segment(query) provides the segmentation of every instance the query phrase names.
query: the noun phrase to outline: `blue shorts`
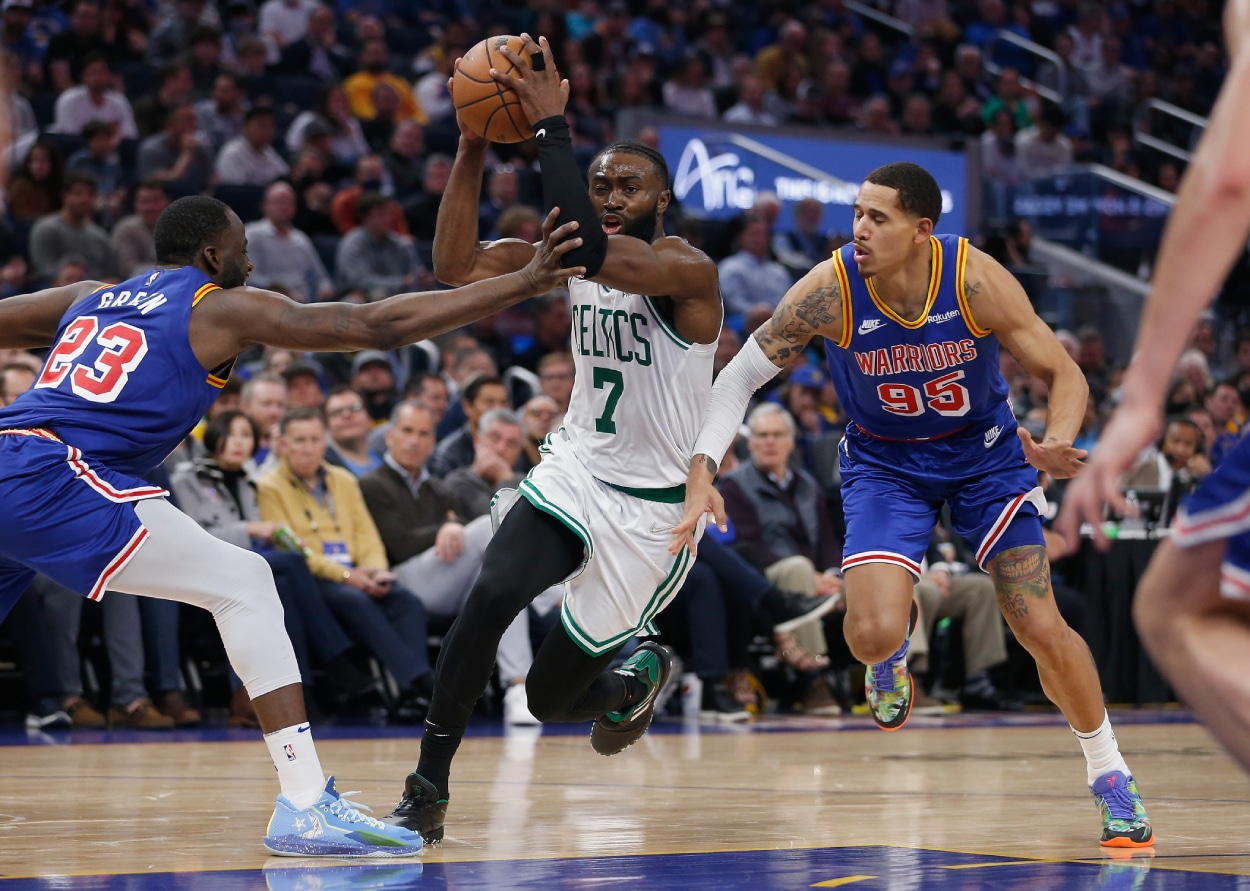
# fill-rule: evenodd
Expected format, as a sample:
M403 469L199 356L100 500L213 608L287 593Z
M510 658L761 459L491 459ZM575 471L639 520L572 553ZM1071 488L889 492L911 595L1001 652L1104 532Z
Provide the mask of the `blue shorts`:
M133 502L169 494L163 489L127 475L89 465L79 450L64 443L45 430L0 430L0 506L5 520L0 526L0 620L5 616L37 572L91 599L100 599L110 579L122 570L148 534L134 511Z
M1250 438L1243 437L1228 453L1219 467L1204 480L1181 507L1173 524L1171 539L1179 547L1190 547L1227 538L1227 549L1221 569L1221 594L1228 598L1245 600L1250 599Z
M870 436L851 424L842 442L840 465L846 529L842 570L870 563L889 563L904 567L918 578L942 506L949 503L954 531L967 543L981 569L999 552L1022 545L1044 545L1040 516L1046 512L1046 502L1038 483L1038 471L1026 462L1009 409L995 427L970 429L942 439L918 442L881 440Z

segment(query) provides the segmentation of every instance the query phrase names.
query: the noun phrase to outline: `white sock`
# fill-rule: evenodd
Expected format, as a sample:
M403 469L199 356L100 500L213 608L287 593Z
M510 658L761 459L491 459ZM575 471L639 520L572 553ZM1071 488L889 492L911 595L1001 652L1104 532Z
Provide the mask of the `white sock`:
M313 805L324 791L326 780L314 744L309 723L291 726L263 736L278 774L282 793L297 809L304 809Z
M1118 747L1118 743L1108 717L1104 711L1104 722L1095 730L1088 733L1079 732L1075 728L1071 729L1080 742L1087 761L1087 783L1092 786L1102 775L1118 770L1126 776L1131 775Z

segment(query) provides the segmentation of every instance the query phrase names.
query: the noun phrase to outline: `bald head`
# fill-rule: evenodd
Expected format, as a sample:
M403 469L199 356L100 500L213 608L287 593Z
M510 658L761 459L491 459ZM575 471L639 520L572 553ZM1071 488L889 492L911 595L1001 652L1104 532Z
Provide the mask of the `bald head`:
M262 210L264 217L280 230L288 228L296 214L296 195L292 186L286 182L280 181L272 184L265 190Z

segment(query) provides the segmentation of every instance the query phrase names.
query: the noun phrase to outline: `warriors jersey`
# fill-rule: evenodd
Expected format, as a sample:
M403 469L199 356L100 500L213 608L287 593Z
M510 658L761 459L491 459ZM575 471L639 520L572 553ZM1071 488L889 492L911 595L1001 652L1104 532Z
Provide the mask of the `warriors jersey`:
M665 488L684 484L711 388L715 344L695 344L682 337L662 314L653 298L623 292L585 279L571 279L569 287L572 305L572 351L576 368L575 383L564 425L566 435L577 455L594 477L618 487L645 489Z
M1007 401L1008 387L999 370L998 340L977 325L970 312L964 289L964 270L968 246L965 238L949 236L930 236L931 272L925 309L915 322L902 318L878 296L871 277L865 281L854 267L853 246L848 244L832 255L843 298L843 329L839 341L826 340L828 362L835 387L851 422L868 435L883 439L926 440L947 436L964 429L995 425Z
M0 412L0 429L41 429L49 431L94 462L125 474L142 475L161 463L185 437L220 393L230 369L206 370L192 351L188 329L192 307L219 287L193 266L148 272L117 285L106 286L73 305L63 317L55 342L32 389Z

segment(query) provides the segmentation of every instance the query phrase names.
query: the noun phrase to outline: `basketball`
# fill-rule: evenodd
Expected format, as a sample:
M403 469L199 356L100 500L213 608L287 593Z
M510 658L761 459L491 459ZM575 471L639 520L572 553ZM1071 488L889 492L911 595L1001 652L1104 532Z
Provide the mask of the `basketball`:
M521 109L520 100L515 91L496 82L490 75L490 68L512 75L517 69L499 50L505 46L528 60L528 55L524 53L522 39L517 36L496 36L482 40L470 49L461 60L455 71L453 83L453 100L463 125L491 142L514 143L532 137L532 128Z

